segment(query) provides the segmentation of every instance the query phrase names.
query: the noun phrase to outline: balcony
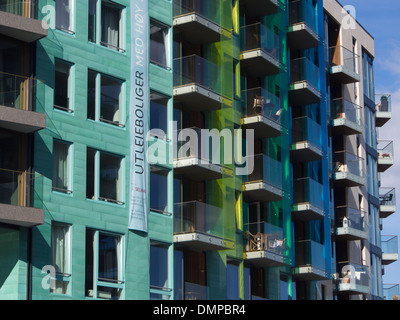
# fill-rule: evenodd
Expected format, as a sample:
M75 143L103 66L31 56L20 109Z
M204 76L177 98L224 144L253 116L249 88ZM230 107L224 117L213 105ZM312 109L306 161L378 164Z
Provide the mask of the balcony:
M277 13L279 4L278 3L279 0L241 0L239 4L243 6L246 16L253 17L260 17Z
M391 95L387 94L377 94L375 96L376 114L375 112L376 118L376 127L381 127L392 118L391 109Z
M36 79L0 72L0 128L14 131L22 133L31 133L46 128L46 118L45 114L37 112L40 108L43 108L40 102L37 98L39 96L44 97L44 83Z
M317 21L315 12L316 10L312 3L312 0L296 0L288 3L289 17L289 23L287 35L288 40L289 48L294 49L305 49L310 48L317 47L319 43L319 37L317 31Z
M295 266L291 271L298 280L306 281L310 281L327 280L328 276L326 270L326 264L324 254L324 249L323 245L312 240L303 240L295 242Z
M339 262L337 270L340 270L339 277L337 285L337 289L339 293L344 293L352 295L357 294L369 294L369 284L370 280L368 267L359 265L349 262Z
M360 81L360 56L342 46L336 46L329 49L330 74L333 81L337 81L338 83L347 84L358 82Z
M215 251L227 249L229 246L229 241L224 239L223 230L224 225L223 212L221 208L208 204L196 201L190 201L192 202L176 203L174 206L174 241L175 245L183 245L186 249L194 251Z
M379 194L380 206L379 208L380 218L386 218L392 214L396 211L396 192L395 188L386 188L383 187L379 188Z
M280 70L280 64L279 60L280 56L279 49L279 36L269 29L264 25L260 23L249 25L242 27L240 31L241 37L240 59L244 72L247 76L256 77L266 76L278 74Z
M252 129L256 138L267 138L280 136L281 132L281 114L282 110L280 106L280 99L271 93L262 88L255 88L242 91L241 97L242 101L243 117L241 120L242 129Z
M378 172L384 172L394 164L394 152L393 141L387 141L382 140L378 141L377 149L378 153L378 160L377 162Z
M339 99L335 99L331 101L331 119L332 130L333 134L350 135L358 134L362 134L363 130L361 119L361 114L362 110L361 107L355 104L350 101L341 98Z
M382 264L384 265L388 265L398 260L398 237L396 236L388 236L382 235L381 238L382 259Z
M42 21L37 19L38 8L37 7L37 1L33 0L21 0L17 1L0 1L0 34L13 38L14 38L27 43L34 42L42 38L47 36L47 29L42 27Z
M336 229L335 233L337 239L343 239L348 241L359 240L368 240L368 234L366 222L366 212L346 206L340 206L335 208L336 225Z
M190 56L174 59L173 67L174 71L174 86L173 91L175 106L182 109L183 111L192 112L214 111L220 109L222 103L233 103L228 99L223 98L221 94L221 71L219 67L213 63L196 55L192 55Z
M174 31L180 30L182 36L182 40L189 42L195 45L218 42L221 38L220 15L220 8L219 1L207 0L174 0L173 7L173 21Z
M244 259L257 267L265 267L282 266L292 264L285 255L286 245L286 240L283 236L283 229L265 222L261 222L259 223L250 223L245 225L246 234L248 235L248 239L245 245Z
M181 130L178 134L178 152L173 164L175 175L182 176L195 181L213 180L222 178L223 168L221 164L221 159L210 152L210 136L214 144L216 138L219 142L221 137L207 131L206 135L202 135L201 129L193 127Z
M357 187L361 186L365 184L365 178L364 161L362 158L345 151L334 152L333 157L334 164L333 173L333 177L335 186L344 187Z
M320 220L324 218L324 205L323 186L319 183L311 178L307 177L294 180L293 185L293 195L292 216L292 220L297 221L301 221Z
M289 103L292 107L295 106L307 105L317 103L319 103L321 98L321 94L319 90L319 68L311 61L305 57L294 59L290 60L290 73L289 98Z
M292 142L290 151L291 157L291 161L294 163L303 162L316 161L321 159L323 153L321 147L321 130L320 125L310 118L305 116L305 117L294 118L292 121Z
M43 178L41 175L4 169L0 169L0 223L2 223L16 226L29 227L40 225L44 223L44 212L42 208L43 182Z
M253 156L248 156L246 160L248 164L250 161L254 161L254 168L253 172L243 178L242 190L245 201L278 201L282 199L282 170L280 162L265 155L260 154Z
M383 292L384 300L398 300L400 295L400 285L398 284L383 284Z

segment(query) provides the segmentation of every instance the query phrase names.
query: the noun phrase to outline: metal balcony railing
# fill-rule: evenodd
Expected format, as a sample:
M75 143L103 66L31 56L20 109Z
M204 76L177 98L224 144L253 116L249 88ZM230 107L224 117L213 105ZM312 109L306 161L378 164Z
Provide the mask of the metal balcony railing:
M316 268L322 271L326 271L326 264L323 252L323 244L321 244L312 240L302 240L295 242L295 259L297 267L306 266L311 266Z
M391 188L381 187L379 189L379 194L380 206L395 206L396 204L396 195L395 188Z
M278 189L282 189L282 174L281 163L277 160L273 159L268 156L262 154L251 156L254 160L254 170L248 175L243 178L244 183L263 182L278 188Z
M381 112L391 112L391 95L389 94L376 94L375 97L376 111Z
M283 229L265 222L257 222L255 223L251 223L245 224L244 228L248 233L248 239L245 248L246 252L262 251L266 251L280 256L284 256L286 245L286 240L283 236Z
M360 69L359 64L360 66L360 56L353 52L347 49L342 46L335 46L329 48L329 56L330 60L329 61L331 66L343 66L343 67L346 71L358 74Z
M206 19L219 25L221 25L220 6L220 2L212 0L173 0L173 14L174 18L177 17L192 14L196 14L201 16Z
M365 220L366 218L366 212L361 210L352 208L348 206L339 206L335 208L336 224L336 228L350 228L355 229L359 231L366 232L367 230L367 225Z
M382 140L378 140L377 149L378 153L378 157L382 159L393 159L394 157L394 150L393 141Z
M324 208L323 193L323 187L320 183L309 177L301 178L294 180L293 185L293 195L294 199L293 200L294 204L309 203L322 209Z
M338 99L333 99L331 102L331 117L333 120L338 119L346 119L358 125L361 125L361 116L362 108L359 106L350 101L343 99L345 98L340 98Z
M302 58L298 58L290 60L290 79L291 83L294 83L303 81L307 81L317 89L319 89L319 67L312 62L312 61L305 57L300 57Z
M297 24L304 23L308 26L315 32L317 23L316 18L315 11L315 7L312 0L299 0L293 1L288 3L289 19L289 25L293 25Z
M365 177L365 172L363 163L364 159L348 152L344 151L338 151L333 154L334 168L334 172L340 172L349 173L362 178Z
M382 253L387 254L398 254L398 236L394 236L382 235L381 238L381 245Z
M292 119L292 142L294 143L307 141L312 144L316 146L321 146L321 126L316 122L310 118L306 116L302 117Z

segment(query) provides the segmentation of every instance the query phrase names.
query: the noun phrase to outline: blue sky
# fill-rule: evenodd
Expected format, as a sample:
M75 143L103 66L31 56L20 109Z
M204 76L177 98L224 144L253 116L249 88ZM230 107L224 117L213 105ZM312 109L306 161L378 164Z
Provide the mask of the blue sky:
M374 64L375 80L375 87L376 93L390 93L392 96L392 119L383 127L379 131L379 140L394 140L395 165L382 174L382 187L396 187L397 208L400 209L400 125L400 83L400 0L338 0L343 6L350 5L355 6L355 13L357 21L375 38L375 60ZM400 217L398 211L389 217L383 220L383 228L382 235L400 235ZM384 283L396 283L400 284L400 261L385 267Z

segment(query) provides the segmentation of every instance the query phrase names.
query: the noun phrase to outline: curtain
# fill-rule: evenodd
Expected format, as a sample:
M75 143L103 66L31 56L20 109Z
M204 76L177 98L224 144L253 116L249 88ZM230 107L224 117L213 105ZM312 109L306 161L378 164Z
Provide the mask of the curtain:
M119 280L120 278L118 264L118 244L119 240L118 237L111 236L102 234L99 234L99 278L113 280Z
M63 30L70 30L71 28L71 22L70 20L72 7L70 1L71 0L56 0L56 27Z
M53 151L54 156L53 179L53 187L60 189L69 190L69 182L68 153L69 145L55 141Z
M67 239L68 227L66 226L52 225L52 241L51 245L52 249L53 264L55 268L57 273L68 273L68 246Z
M105 45L109 46L114 49L119 49L119 39L120 17L120 10L121 9L105 5L102 5L101 19L102 43Z

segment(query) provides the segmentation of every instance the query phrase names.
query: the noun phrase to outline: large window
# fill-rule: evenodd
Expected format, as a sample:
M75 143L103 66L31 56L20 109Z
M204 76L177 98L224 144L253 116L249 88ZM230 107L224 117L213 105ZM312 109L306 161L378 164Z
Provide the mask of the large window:
M111 1L105 0L89 0L88 34L88 38L90 42L98 43L108 48L121 52L126 52L123 48L123 34L122 19L123 7Z
M233 260L229 260L227 263L227 276L226 280L227 286L227 299L230 300L239 300L239 266L238 262Z
M71 99L71 74L72 64L56 59L55 62L55 73L54 96L54 107L57 109L69 112L72 112Z
M69 143L62 142L54 139L53 148L53 190L67 193L71 193L71 158L70 154L71 146Z
M88 69L87 105L87 118L92 120L99 121L124 128L123 119L123 81Z
M156 22L152 20L150 23L150 61L156 64L165 68L169 68L169 48L168 41L169 27L163 24Z
M56 28L60 30L65 31L69 33L73 33L74 27L73 29L74 7L74 0L56 0Z
M150 97L150 130L155 129L161 129L167 136L168 132L168 104L169 98L155 92L151 92Z
M368 97L370 100L375 101L374 77L373 68L373 60L371 56L366 52L364 50L362 58L363 68L363 81L364 95Z
M161 243L155 241L151 241L150 250L150 298L153 300L169 300L171 297L171 288L169 270L169 245Z
M153 212L164 213L169 213L168 206L168 175L169 171L165 169L155 166L151 166L150 173L150 208Z
M99 200L119 204L124 204L123 199L122 157L117 156L90 148L87 148L87 162L86 191L88 199Z
M123 298L124 277L124 273L122 257L122 236L90 229L86 229L86 234L85 281L85 294L87 297L103 299L111 299L115 300Z
M70 258L71 255L70 250L70 226L66 224L58 223L52 223L51 230L51 243L52 261L52 265L55 269L56 273L55 277L55 286L51 290L52 293L63 294L70 294L71 263Z

